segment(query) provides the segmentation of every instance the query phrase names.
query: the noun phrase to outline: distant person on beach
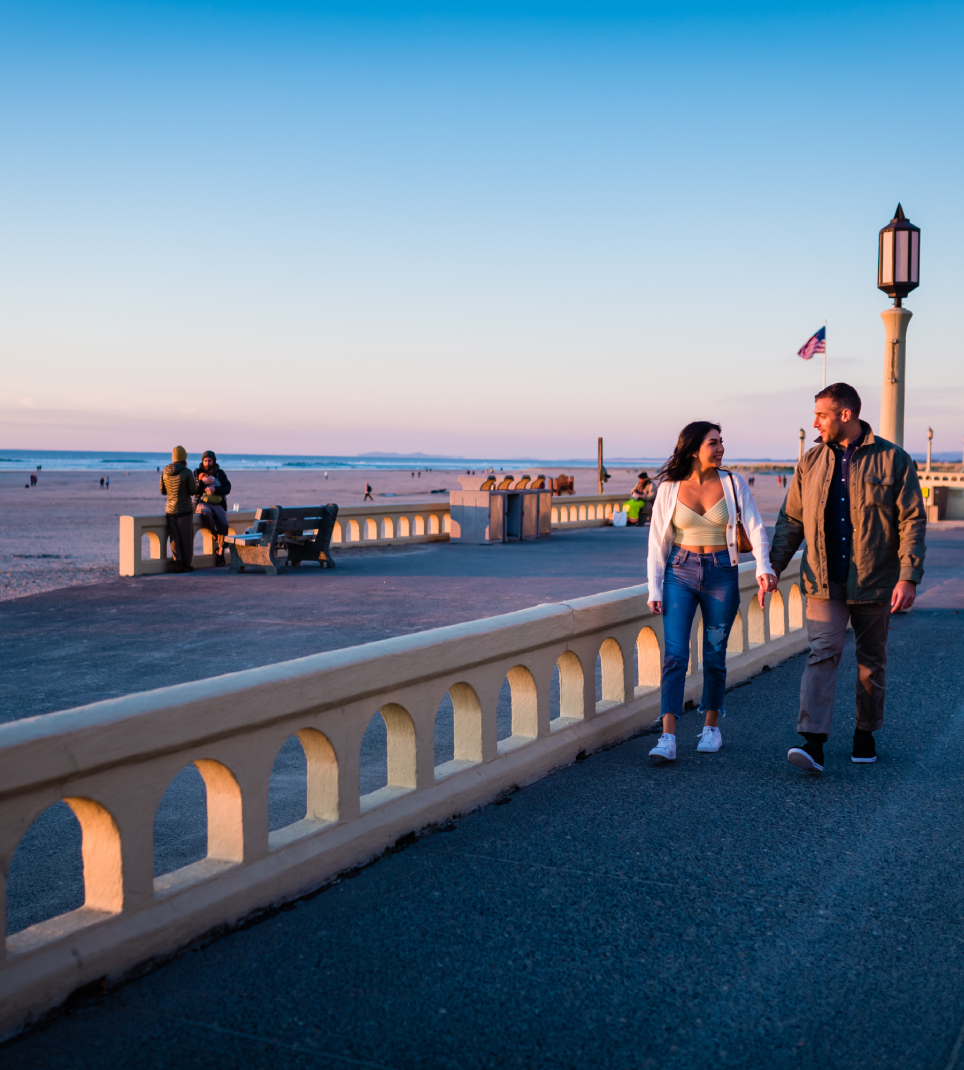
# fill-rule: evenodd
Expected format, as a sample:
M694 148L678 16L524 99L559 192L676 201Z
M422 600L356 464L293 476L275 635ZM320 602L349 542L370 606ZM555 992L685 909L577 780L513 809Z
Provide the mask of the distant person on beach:
M373 500L372 490L372 486L366 482L365 487L365 494L363 500Z
M742 526L752 545L761 606L766 592L776 587L776 577L771 573L768 538L760 515L743 477L722 469L724 449L720 425L702 420L688 424L681 432L673 454L657 475L658 488L650 526L648 561L649 607L652 613L663 616L664 654L661 684L662 735L649 756L663 762L676 760L676 724L684 709L684 690L690 658L690 636L697 607L701 610L703 641L703 686L700 710L706 716L696 750L703 753L717 752L723 744L718 724L726 687L726 656L728 637L740 605L739 578L738 524Z
M30 487L36 486L38 481L37 477L35 473L30 473Z
M228 534L227 497L231 490L230 481L218 464L215 452L210 450L202 453L201 466L193 472L197 487L195 502L195 511L201 518L201 525L214 533L215 549L215 565L222 568L225 564L224 551L224 538Z
M100 486L102 490L104 488L104 484L105 482L104 477L101 477L100 482Z
M109 489L110 481L110 479L108 475L106 478L105 476L105 489Z
M166 523L174 561L174 571L183 573L194 570L192 566L194 537L193 517L194 509L193 497L197 492L197 483L193 474L187 466L187 453L183 446L176 446L172 451L172 462L165 467L160 478L160 493L167 496L166 512Z
M770 557L773 571L779 576L803 542L806 547L800 571L806 596L806 615L810 650L801 681L797 730L806 744L788 750L789 763L812 774L824 772L823 746L829 736L834 708L836 681L849 622L853 627L857 665L856 718L851 761L865 765L876 761L874 733L883 726L888 633L891 614L912 608L923 572L926 519L917 473L911 457L901 447L875 436L869 424L859 419L861 401L854 387L836 382L815 395L814 426L819 432L819 443L800 460L777 520Z

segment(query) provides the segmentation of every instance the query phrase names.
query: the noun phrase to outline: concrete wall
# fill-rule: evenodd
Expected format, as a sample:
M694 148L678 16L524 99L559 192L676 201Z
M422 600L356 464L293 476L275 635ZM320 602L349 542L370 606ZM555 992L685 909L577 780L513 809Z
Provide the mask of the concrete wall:
M350 507L339 513L331 545L337 549L448 541L453 524L448 495L440 495L438 500L419 504L397 504ZM165 515L156 514L143 516L121 516L119 524L119 575L133 576L161 573L173 569L173 561L169 554ZM624 494L553 498L552 526L565 529L582 527L601 526L626 499ZM202 538L201 552L194 555L193 564L196 568L215 567L211 532L201 528L199 518L194 516L194 529ZM237 534L246 530L255 520L255 510L228 512L229 533ZM487 512L483 528L488 525Z
M402 835L477 806L572 761L580 750L593 750L645 727L658 715L663 620L648 613L646 585L349 648L0 725L0 917L5 923L6 879L18 843L36 819L55 803L67 802L81 826L85 903L80 908L8 936L0 945L0 1034L9 1033L93 980L120 978L139 963L170 953L202 933L234 923L252 912L316 888L340 872L372 859ZM806 647L797 555L764 611L757 605L753 563L740 566L741 608L730 642L729 674L735 682ZM155 879L152 833L157 807L172 779L192 763L206 785L207 857ZM304 748L308 769L305 818L271 832L268 817L269 784L275 756L294 733ZM360 744L376 710L386 720L388 784L371 794L360 794ZM454 705L454 760L434 765L435 716L447 692ZM512 691L512 735L497 739L498 693L507 678ZM698 699L702 683L697 620L686 696ZM550 686L556 666L560 672L558 716L552 717ZM601 664L602 695L595 694L597 656Z
M933 501L933 492L930 488L941 487L948 489L945 519L964 520L964 473L947 471L920 469L918 474L925 500L925 505L931 505Z

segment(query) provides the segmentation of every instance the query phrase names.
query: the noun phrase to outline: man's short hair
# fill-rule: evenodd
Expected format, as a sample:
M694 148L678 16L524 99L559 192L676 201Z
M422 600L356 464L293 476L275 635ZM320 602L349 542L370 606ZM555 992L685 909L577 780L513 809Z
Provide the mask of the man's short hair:
M854 418L858 418L861 410L861 400L856 390L847 383L839 382L828 386L815 395L815 401L825 397L832 401L839 412L845 409L850 409Z

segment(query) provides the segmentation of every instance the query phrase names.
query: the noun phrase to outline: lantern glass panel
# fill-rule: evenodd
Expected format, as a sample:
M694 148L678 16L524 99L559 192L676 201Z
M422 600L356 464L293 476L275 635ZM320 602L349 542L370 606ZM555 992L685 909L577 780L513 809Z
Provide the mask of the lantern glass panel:
M906 230L898 230L896 234L895 282L909 282L909 242L910 232Z
M919 283L919 232L915 231L911 233L911 254L910 281L916 284Z
M881 285L890 285L894 282L893 273L893 231L885 231L881 237L880 270L880 277L879 281Z

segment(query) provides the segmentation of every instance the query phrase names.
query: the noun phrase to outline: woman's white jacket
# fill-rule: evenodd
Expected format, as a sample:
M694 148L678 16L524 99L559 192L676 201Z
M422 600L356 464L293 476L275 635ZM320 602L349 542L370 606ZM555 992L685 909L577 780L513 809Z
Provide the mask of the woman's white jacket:
M763 522L747 484L740 475L732 473L732 483L724 469L721 473L721 481L728 511L726 538L731 564L738 565L739 559L736 542L736 505L733 494L734 485L739 504L743 526L752 544L757 578L772 572L769 560L769 542ZM674 533L673 518L677 502L680 483L664 481L659 486L653 508L649 536L647 574L649 590L648 601L663 601L662 591L665 569L673 544Z

